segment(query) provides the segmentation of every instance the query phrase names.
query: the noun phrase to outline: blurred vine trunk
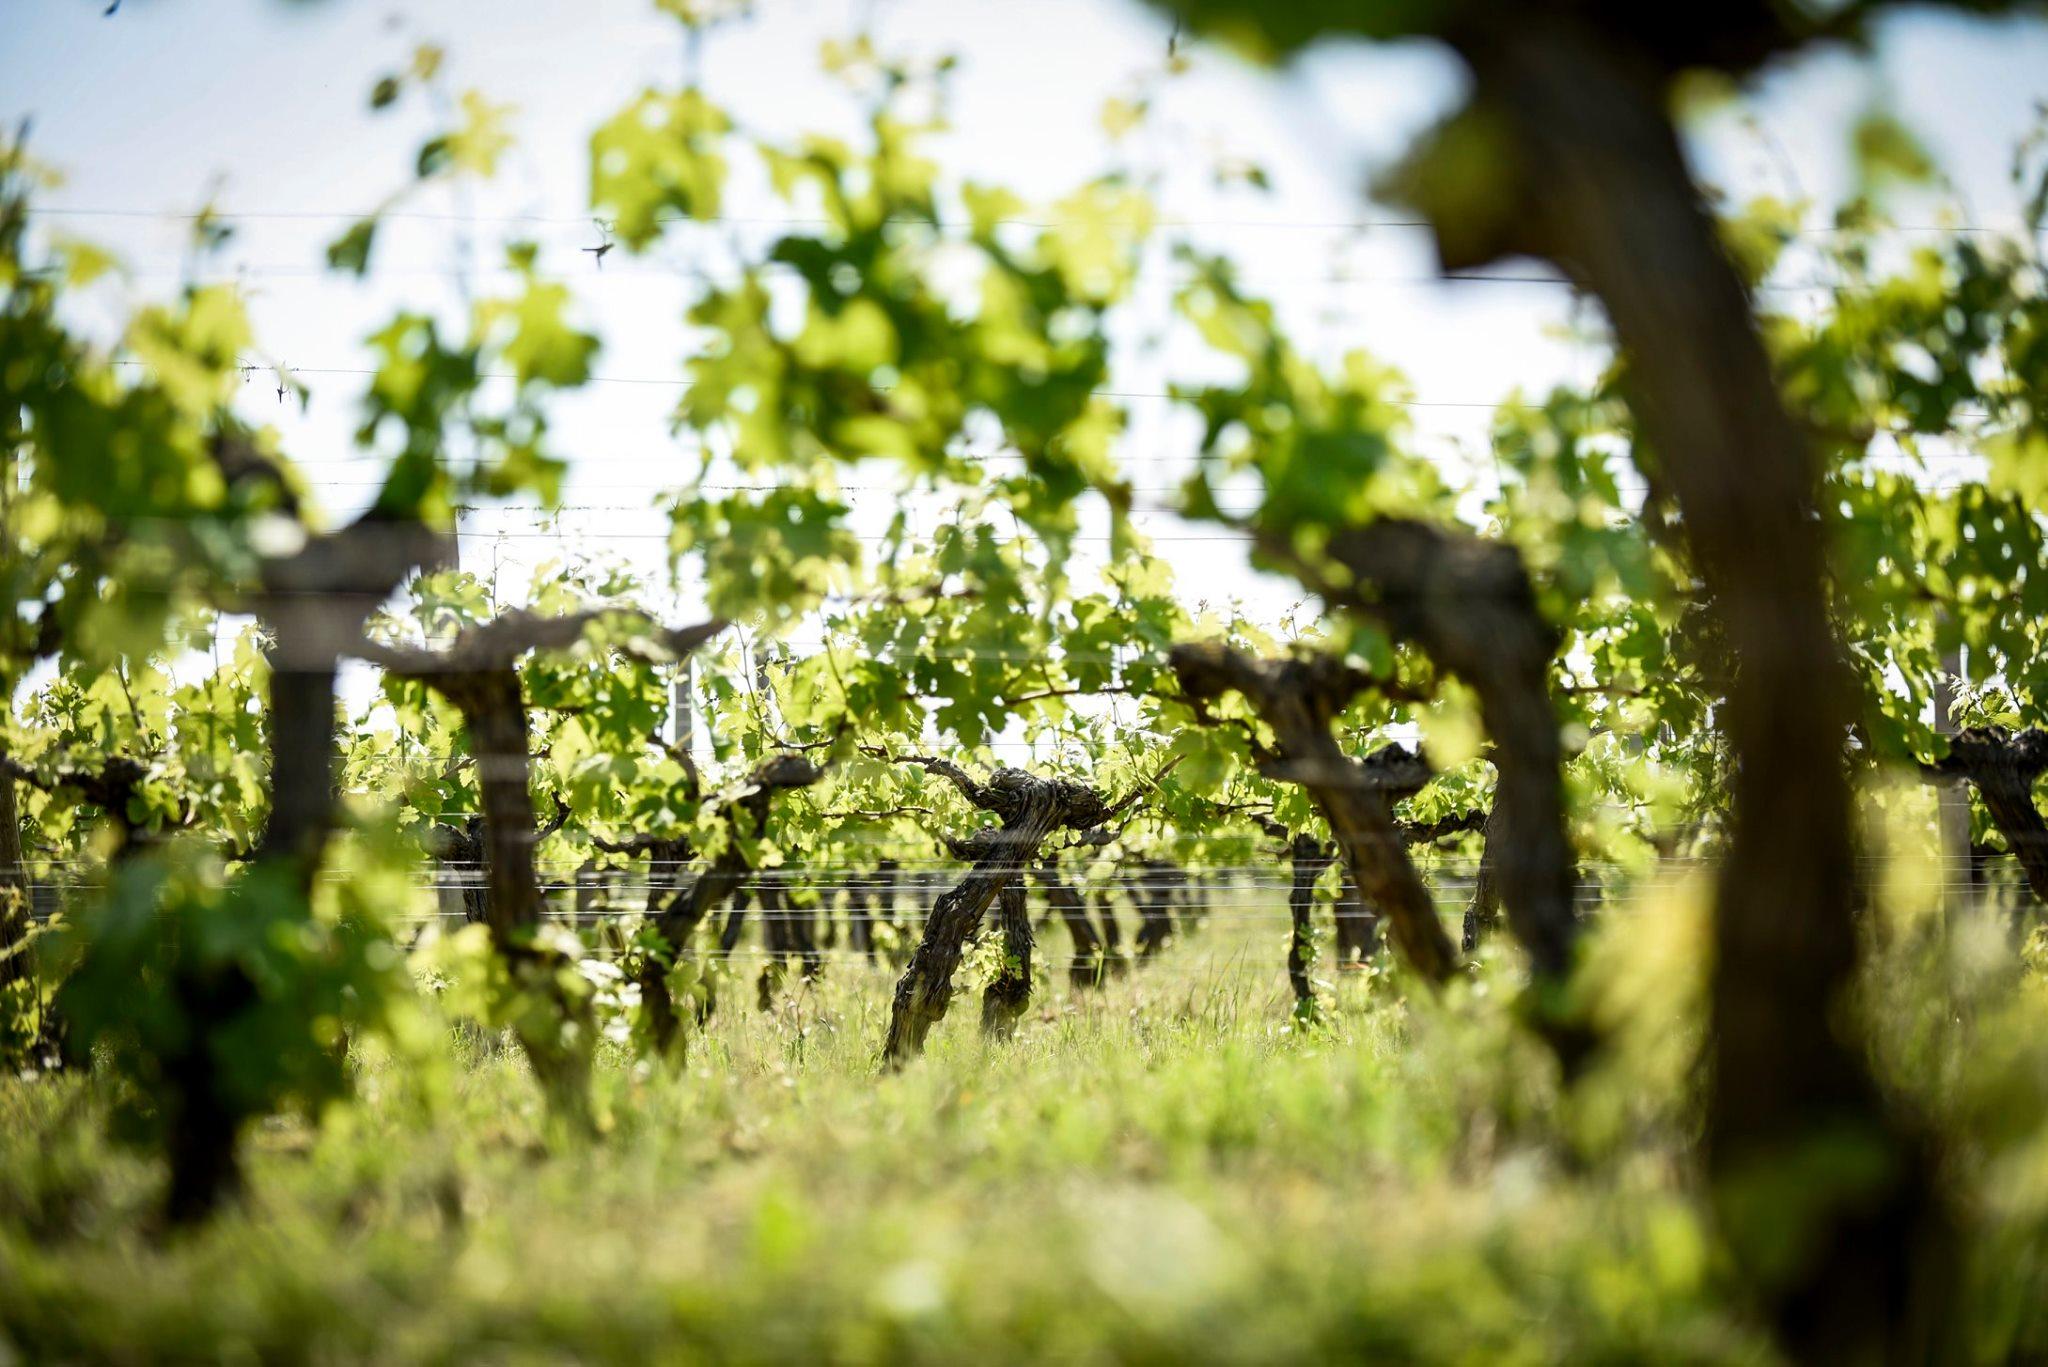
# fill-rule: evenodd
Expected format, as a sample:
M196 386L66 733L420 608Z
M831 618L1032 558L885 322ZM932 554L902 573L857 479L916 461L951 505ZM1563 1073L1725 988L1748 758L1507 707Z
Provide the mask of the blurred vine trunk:
M31 940L33 888L24 854L16 780L0 768L0 998L19 990L14 984L27 983L32 991L35 977ZM0 758L5 756L4 744L0 744Z
M254 858L287 864L302 895L309 892L333 829L339 756L336 731L339 661L354 649L368 620L414 571L453 563L453 541L417 520L375 509L344 528L312 539L292 556L264 562L261 592L252 606L270 630L268 709L271 809ZM295 497L287 506L297 513Z
M743 938L746 925L746 911L753 894L752 890L743 886L734 890L731 895L731 908L725 919L720 931L718 948L721 955L730 958L738 948Z
M466 924L489 925L489 897L483 874L486 851L483 821L481 815L468 818L460 826L438 825L431 829L429 851L434 861L438 895L444 912L450 890Z
M813 887L789 895L790 915L789 945L798 962L802 975L807 982L815 981L823 972L825 961L824 950L831 945L830 912L823 894ZM825 929L821 934L821 919Z
M731 957L744 930L744 905L750 890L759 903L770 950L779 948L773 938L783 933L779 898L769 901L773 874L758 878L748 859L746 839L765 832L775 793L811 786L823 776L823 769L799 754L779 754L762 761L723 808L724 819L734 829L719 853L693 883L671 896L651 920L660 945L641 956L637 974L644 1025L658 1054L675 1054L681 1041L680 1022L671 986L671 975L693 958L692 946L699 927L730 899L734 904L720 935L720 955ZM713 1005L709 976L699 972L691 983L699 1020L708 1018Z
M1289 981L1295 1000L1295 1015L1311 1019L1317 1011L1312 974L1316 956L1314 941L1313 914L1316 884L1334 861L1333 850L1309 834L1299 832L1289 841L1290 883L1289 900L1290 930L1287 967Z
M786 970L786 958L793 952L792 917L781 886L774 873L763 873L759 878L755 893L764 948L764 961L757 978L757 1008L765 1013L773 1007L775 994Z
M1178 931L1184 936L1192 936L1200 927L1200 923L1209 911L1208 898L1212 891L1203 879L1172 859L1164 859L1164 864Z
M589 1127L589 1071L596 1027L588 998L576 995L562 980L571 967L535 941L546 914L537 865L537 846L543 837L531 794L531 736L522 683L517 669L511 666L437 677L434 683L462 714L478 776L482 813L484 915L495 950L527 989L548 999L552 1021L517 1029L519 1041L554 1111L578 1126Z
M657 915L663 902L683 889L687 868L696 853L686 837L654 838L647 843L648 861L648 885L644 914L651 918Z
M805 982L814 981L822 972L824 959L815 933L819 895L812 889L792 890L780 871L770 871L761 877L757 893L767 957L757 981L758 1008L769 1010L793 960Z
M843 898L846 920L848 948L871 964L877 959L873 936L874 904L877 892L875 876L856 873L847 880Z
M902 939L896 917L896 910L901 880L900 865L895 859L884 859L878 862L875 872L874 913L876 926L888 928L892 937L891 958L896 958L895 952Z
M816 949L828 951L837 948L839 940L840 903L843 899L843 890L813 883L811 891L814 910L812 938ZM850 928L848 932L850 943L851 933Z
M256 852L257 859L287 861L301 885L309 889L318 859L331 827L336 781L336 720L339 644L320 638L343 624L324 620L318 609L302 603L295 609L279 609L273 622L268 706L272 800L271 811ZM348 625L360 631L360 619Z
M336 725L339 660L355 643L369 617L411 572L444 557L448 543L416 520L373 512L336 531L310 539L292 555L265 561L260 568L260 590L250 606L270 629L268 703L269 816L244 878L268 880L276 893L307 908L333 831L338 755ZM165 1214L174 1225L203 1221L243 1185L238 1139L244 1117L219 1069L209 1042L257 1000L257 987L242 971L222 969L199 976L180 974L177 986L192 1046L167 1053L165 1087L170 1175ZM213 452L225 470L236 468L238 436L226 435ZM296 516L296 498L286 497L285 509ZM334 1046L345 1054L345 1037Z
M1047 855L1038 866L1037 877L1049 905L1065 927L1072 941L1072 954L1068 968L1069 982L1077 988L1100 986L1104 973L1104 946L1102 938L1090 921L1084 901L1077 890L1061 876L1056 855Z
M1006 1039L1012 1035L1029 1005L1032 988L1033 933L1028 912L1025 888L1020 874L1005 885L997 899L1002 955L1000 966L983 991L981 1030L986 1037Z
M579 933L587 938L594 936L601 924L599 912L600 903L604 899L605 887L600 866L593 856L578 864L573 875L573 924Z
M1147 857L1135 861L1137 873L1133 889L1133 899L1139 923L1135 938L1137 957L1141 962L1154 958L1175 936L1174 901L1175 884L1173 867L1165 861Z
M1569 1073L1584 1059L1592 1040L1566 999L1577 934L1575 863L1566 830L1562 741L1548 685L1560 638L1538 607L1534 588L1518 549L1459 529L1401 517L1382 517L1333 532L1317 560L1306 557L1287 539L1262 533L1261 548L1295 567L1302 580L1332 603L1385 624L1397 638L1416 643L1438 668L1466 682L1476 695L1497 775L1500 878L1507 919L1530 959L1538 1025ZM1360 877L1368 905L1394 912ZM1393 916L1397 945L1412 918ZM1343 677L1333 671L1316 685L1328 687Z
M1487 817L1483 831L1481 857L1477 866L1471 903L1466 911L1462 927L1461 946L1467 955L1475 952L1484 939L1498 927L1501 911L1498 869L1498 839L1499 808L1497 804Z
M1114 891L1108 886L1098 886L1093 893L1097 921L1101 929L1104 961L1111 975L1120 976L1130 972L1130 958L1124 953L1122 928L1117 916Z
M1377 947L1377 915L1360 894L1354 880L1347 873L1341 876L1333 906L1337 960L1339 967L1363 965L1370 960Z
M1727 693L1725 727L1734 756L1734 823L1716 894L1705 1151L1722 1230L1788 1352L1798 1360L1927 1360L1947 1353L1955 1236L1927 1146L1883 1099L1847 1013L1858 958L1856 873L1845 749L1853 712L1848 674L1828 616L1815 458L1784 407L1744 289L1692 179L1669 112L1672 54L1547 7L1502 22L1461 24L1452 38L1476 78L1465 127L1480 119L1499 139L1503 174L1493 212L1474 212L1472 188L1448 183L1471 167L1441 153L1414 175L1413 199L1434 221L1446 270L1471 269L1516 252L1554 261L1602 300L1627 360L1626 383L1737 667ZM1737 15L1710 60L1724 60L1774 32L1741 33ZM1501 873L1513 918L1518 859L1503 851ZM1828 1183L1799 1183L1792 1173L1834 1172ZM1530 833L1504 811L1515 844Z

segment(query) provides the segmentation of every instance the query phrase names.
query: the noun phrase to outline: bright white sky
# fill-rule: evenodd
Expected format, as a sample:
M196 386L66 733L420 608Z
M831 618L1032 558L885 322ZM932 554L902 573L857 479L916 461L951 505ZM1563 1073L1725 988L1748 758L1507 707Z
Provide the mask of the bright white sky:
M286 362L313 392L307 412L278 404L260 375L249 383L249 416L276 424L338 513L362 497L376 469L351 447L363 336L396 307L453 308L464 269L464 226L450 217L405 219L386 229L369 284L331 279L320 269L323 244L398 185L435 120L416 98L385 116L366 112L369 87L424 40L446 47L452 84L517 104L520 144L497 183L463 207L442 195L411 206L425 214L473 213L474 263L486 271L502 239L532 236L605 339L600 384L561 405L555 429L576 470L559 532L520 512L477 515L464 555L471 569L504 563L511 592L527 566L551 555L615 554L658 565L664 523L647 505L693 464L666 433L681 363L688 245L597 266L578 249L598 241L585 206L588 132L644 85L683 80L689 61L677 26L643 0L443 0L406 6L350 0L127 0L103 17L104 0L0 0L0 118L35 117L33 149L68 172L50 223L115 247L132 267L135 294L174 290L184 261L184 214L212 198L238 231L207 274L244 280L266 352ZM1366 179L1457 95L1458 69L1430 50L1356 47L1320 52L1284 77L1251 71L1224 55L1196 50L1195 70L1161 90L1152 140L1125 151L1170 167L1159 211L1195 239L1228 249L1319 355L1364 345L1413 377L1419 431L1481 460L1489 400L1594 372L1598 354L1559 335L1572 316L1567 291L1544 283L1436 283L1427 235L1408 226L1354 226L1402 217L1363 198ZM870 19L886 50L959 54L953 131L937 149L949 170L1049 199L1111 163L1098 117L1103 101L1157 75L1168 25L1132 0L763 0L754 19L714 32L696 59L711 96L758 129L851 131L857 106L816 68L818 45ZM1823 56L1769 80L1756 108L1768 140L1723 119L1701 142L1702 165L1721 184L1834 201L1847 184L1843 146L1857 110L1884 97L1934 149L1974 223L2013 223L2008 156L2048 90L2048 29L1913 16L1893 23L1874 63ZM1298 594L1252 575L1235 540L1157 514L1146 520L1189 598L1237 596L1276 614ZM1137 398L1127 452L1143 502L1158 503L1187 455L1181 434ZM1251 158L1271 172L1273 193L1217 192L1207 171L1215 153ZM896 506L880 475L852 475L864 521L878 526ZM1166 383L1160 359L1135 353L1118 387L1157 393ZM727 209L735 220L782 216L779 203L741 184ZM715 232L743 240L773 226L732 221Z

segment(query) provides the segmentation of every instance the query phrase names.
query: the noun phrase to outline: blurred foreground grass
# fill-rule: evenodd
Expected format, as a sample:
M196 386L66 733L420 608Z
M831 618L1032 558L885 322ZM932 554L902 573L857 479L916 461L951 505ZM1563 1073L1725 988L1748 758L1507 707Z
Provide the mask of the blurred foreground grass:
M1017 1361L1756 1361L1770 1356L1729 1295L1687 1166L1702 943L1696 906L1682 893L1656 908L1610 918L1593 946L1586 987L1614 1042L1601 1066L1565 1101L1547 1056L1516 1027L1504 963L1439 1000L1401 1000L1398 981L1347 977L1320 1027L1291 1023L1270 923L1222 917L1154 965L1097 993L1072 993L1057 972L1015 1042L984 1047L963 994L926 1059L897 1078L875 1074L889 978L848 961L764 1014L736 982L681 1072L658 1072L610 1052L598 1082L610 1128L597 1144L552 1134L514 1051L455 1045L430 1061L364 1058L358 1100L312 1124L280 1121L257 1134L250 1194L237 1210L199 1234L167 1236L152 1226L160 1174L104 1136L104 1109L82 1077L0 1082L0 1338L28 1360ZM1906 1094L1949 1126L1955 1175L1981 1225L1971 1260L1986 1360L2048 1349L2047 1010L2039 980L1996 945L1970 956L1909 926L1888 937L1870 985L1881 1053Z

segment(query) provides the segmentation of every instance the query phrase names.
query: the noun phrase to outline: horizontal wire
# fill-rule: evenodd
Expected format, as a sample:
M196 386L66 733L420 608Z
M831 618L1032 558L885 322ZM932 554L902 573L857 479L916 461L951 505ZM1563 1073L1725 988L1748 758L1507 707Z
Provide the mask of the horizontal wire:
M247 363L246 369L266 373L281 369L286 376L313 374L372 376L382 373L378 367L306 366L274 363L266 359ZM591 375L581 383L684 388L695 387L696 381L671 377L609 375ZM1432 400L1384 398L1376 400L1393 406L1484 409L1502 407L1502 402ZM1099 389L1090 392L1096 397L1124 398L1172 399L1181 397L1166 391L1143 391ZM518 376L511 372L481 372L474 377L481 380L517 380ZM148 367L150 362L131 358L116 358L112 364L129 367Z
M460 223L467 225L494 223L537 223L587 227L595 226L604 216L595 214L484 213L480 214L410 210L221 210L183 211L60 205L32 205L30 216L133 218L166 221L358 221L368 218ZM1382 219L1320 220L1152 218L1153 227L1217 226L1335 231L1364 228L1425 228L1431 226L1424 220ZM676 225L725 225L791 227L836 226L835 221L822 216L744 215L687 215L660 210L654 221ZM1116 225L1092 218L1030 218L1007 216L987 220L995 225L1044 229L1069 226L1112 227ZM933 223L913 218L890 219L892 225L947 230L976 228L977 220L943 220Z
M40 204L30 206L30 216L133 218L167 221L358 220L369 218L461 223L467 225L525 222L591 227L603 220L601 214L483 213L413 210L335 210L213 209L186 211L139 208ZM1151 218L1150 226L1164 228L1204 226L1326 231L1382 228L1433 229L1430 220L1398 218L1294 219L1248 218L1192 218L1175 216ZM1838 224L1798 225L1791 232L1817 236L1949 233L2025 235L2032 230L2021 220L2008 224L1880 224L1849 228ZM836 226L836 220L821 216L781 215L688 215L666 210L656 212L655 221L675 225ZM1110 227L1097 218L1001 216L987 221L999 225L1042 229L1071 226ZM934 224L912 217L889 220L907 226L957 230L973 228L984 220L940 220Z

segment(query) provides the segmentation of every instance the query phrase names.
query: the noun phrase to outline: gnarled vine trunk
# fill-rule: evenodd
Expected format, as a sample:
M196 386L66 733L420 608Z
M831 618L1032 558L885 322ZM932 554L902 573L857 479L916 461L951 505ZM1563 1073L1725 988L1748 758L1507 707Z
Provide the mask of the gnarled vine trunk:
M520 1026L519 1040L555 1112L579 1126L590 1125L588 1075L596 1031L588 997L569 987L573 968L534 938L546 911L536 861L536 846L543 837L532 802L530 725L517 660L532 651L565 649L581 640L591 625L620 611L603 608L552 618L515 610L461 632L443 649L417 649L360 640L353 652L401 676L422 680L460 710L481 793L485 904L483 911L494 949L523 989L547 1004L548 1010ZM684 657L725 627L715 620L695 627L651 632L669 652ZM560 808L555 827L567 818L567 808Z
M1533 588L1516 549L1465 533L1404 519L1386 519L1333 534L1325 553L1352 576L1349 591L1332 590L1339 603L1379 617L1398 635L1414 641L1442 669L1463 679L1476 693L1496 772L1497 858L1503 904L1539 984L1561 986L1571 968L1577 932L1575 863L1567 836L1562 777L1563 747L1548 684L1559 639L1537 608Z
M1362 762L1346 756L1330 731L1333 720L1370 681L1337 661L1323 657L1259 661L1213 642L1175 646L1171 659L1187 697L1201 705L1231 690L1241 693L1273 730L1278 748L1256 755L1261 772L1276 780L1299 783L1306 789L1329 824L1337 849L1359 893L1385 916L1402 959L1431 982L1442 982L1456 970L1458 959L1432 898L1407 854L1406 842L1393 816L1392 802L1415 792L1427 778L1426 765L1400 747L1388 747Z
M730 898L738 899L754 874L741 836L753 837L765 830L775 793L811 786L824 775L820 766L798 754L783 754L761 762L725 810L726 820L733 825L734 836L692 885L670 899L653 921L663 949L644 955L638 976L645 1026L658 1053L671 1054L677 1045L680 1025L668 979L672 968L687 957L698 928ZM744 923L741 906L735 906L721 935L721 953L729 954L735 949ZM765 923L773 919L765 883L753 889L760 900Z
M1991 820L2019 862L2036 903L2048 907L2048 826L2034 798L2035 785L2048 767L2048 733L2034 727L2016 734L1994 726L1965 729L1952 738L1948 755L1936 764L1923 766L1923 774L1930 779L1964 779L1974 787Z
M886 1067L898 1067L922 1052L928 1033L947 1014L965 941L980 924L988 908L1058 823L1058 807L1049 799L1034 803L1005 833L953 888L938 896L928 916L923 934L895 990L883 1054Z
M1021 770L999 767L986 783L978 783L958 767L940 759L906 759L951 780L976 807L995 814L1001 823L955 845L972 863L967 875L935 901L921 938L895 990L882 1061L885 1069L895 1070L920 1053L931 1029L946 1015L953 993L953 982L967 937L979 926L991 903L1020 878L1025 865L1038 857L1044 841L1055 829L1088 830L1109 820L1135 801L1135 794L1113 805L1092 788L1068 781L1041 778ZM1028 944L1029 925L1020 903L1018 911Z

